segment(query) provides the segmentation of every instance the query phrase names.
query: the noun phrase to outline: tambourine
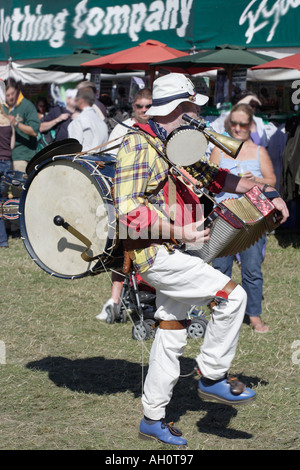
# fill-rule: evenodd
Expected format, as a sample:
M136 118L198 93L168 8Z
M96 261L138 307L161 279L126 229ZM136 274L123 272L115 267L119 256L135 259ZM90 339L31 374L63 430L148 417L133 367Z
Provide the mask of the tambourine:
M176 129L170 133L166 140L166 155L171 162L176 165L189 166L199 161L204 155L207 149L208 141L203 133L191 126L183 126Z

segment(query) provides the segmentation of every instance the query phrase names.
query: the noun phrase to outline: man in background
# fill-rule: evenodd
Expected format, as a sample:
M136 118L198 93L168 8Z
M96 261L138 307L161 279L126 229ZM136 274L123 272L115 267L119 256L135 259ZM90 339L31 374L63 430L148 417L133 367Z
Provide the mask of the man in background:
M69 138L76 138L82 145L82 151L88 151L105 143L108 139L108 129L103 119L102 120L93 107L95 97L93 91L88 88L83 88L78 90L76 97L76 107L82 112L68 125L68 132Z
M120 145L122 141L123 136L128 132L128 128L124 126L132 127L135 123L145 124L148 122L149 116L146 115L146 113L151 106L152 102L152 98L151 89L145 88L140 90L135 94L134 99L132 104L133 112L133 116L123 121L123 124L117 124L112 131L109 136L109 141L113 140L119 137L121 138L117 141L112 144L115 145ZM117 148L109 152L116 155L119 149Z
M93 91L94 95L94 101L93 106L100 117L104 120L105 120L107 116L107 112L106 107L102 102L98 100L97 95L97 90L94 82L84 80L77 85L77 90L82 90L83 88L87 88Z
M35 106L27 99L23 95L16 80L11 77L6 80L6 88L4 109L11 123L15 129L15 146L12 152L13 170L18 171L25 172L28 162L32 159L36 152L37 144L37 140L36 138L39 130L40 122Z

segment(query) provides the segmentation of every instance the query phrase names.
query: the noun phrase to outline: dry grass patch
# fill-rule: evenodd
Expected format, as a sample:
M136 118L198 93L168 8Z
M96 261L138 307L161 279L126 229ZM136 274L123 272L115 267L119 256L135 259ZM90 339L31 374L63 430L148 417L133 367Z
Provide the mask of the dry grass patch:
M110 292L110 277L105 274L80 280L69 281L53 278L39 269L29 257L20 239L10 241L10 249L1 251L1 271L2 287L0 340L4 342L6 350L6 364L0 364L0 449L40 449L161 450L169 447L137 439L138 424L142 415L141 404L142 382L146 372L151 341L140 343L131 338L131 323L110 325L95 319ZM197 382L190 373L194 366L194 358L198 353L202 340L189 340L181 361L182 375L175 389L173 398L168 408L168 415L183 431L191 450L212 449L254 449L283 450L299 448L299 363L293 359L293 343L300 340L299 327L299 234L282 234L269 237L266 257L263 264L264 276L263 318L270 325L270 333L266 335L255 334L247 325L243 325L237 353L230 372L237 374L256 390L258 397L254 403L240 409L202 401L196 395ZM239 281L239 270L235 265L234 276Z

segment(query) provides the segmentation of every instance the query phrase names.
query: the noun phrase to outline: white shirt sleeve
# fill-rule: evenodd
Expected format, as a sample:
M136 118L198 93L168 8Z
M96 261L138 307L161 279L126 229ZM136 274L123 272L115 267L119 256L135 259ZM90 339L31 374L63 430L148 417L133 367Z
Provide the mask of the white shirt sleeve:
M78 140L81 144L83 141L83 130L78 120L75 119L69 124L68 128L68 132L69 138L73 138Z

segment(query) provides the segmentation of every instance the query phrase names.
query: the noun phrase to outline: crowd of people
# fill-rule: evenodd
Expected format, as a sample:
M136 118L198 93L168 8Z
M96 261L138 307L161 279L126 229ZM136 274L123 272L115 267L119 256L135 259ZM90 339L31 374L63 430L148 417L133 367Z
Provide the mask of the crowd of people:
M1 80L0 109L0 175L10 170L16 172L25 173L27 165L35 155L49 144L71 138L75 138L82 146L83 151L91 150L107 142L109 134L111 128L107 119L106 105L96 98L96 88L93 82L85 80L81 82L74 88L66 89L64 102L59 101L50 106L48 100L44 97L38 97L35 104L24 96L20 84L13 78L8 78L5 82ZM0 247L8 247L7 224L0 217ZM0 188L0 199L4 200L7 196L7 185L1 179ZM13 197L20 197L20 189L13 188ZM11 224L11 231L19 231L15 224Z
M263 282L261 268L265 247L265 236L251 248L240 253L242 286L231 281L232 257L215 259L211 265L185 251L183 246L208 242L210 229L197 230L204 221L195 219L196 210L191 211L189 220L171 219L168 206L171 192L175 187L177 205L182 208L187 203L198 209L200 199L176 176L170 177L168 162L163 157L165 141L174 130L187 123L183 120L184 113L197 120L201 109L208 101L207 97L196 92L193 82L182 74L172 73L155 79L152 93L147 88L137 91L132 104L132 116L109 132L105 107L96 98L94 83L84 81L76 89L66 90L66 103L47 109L47 103L40 99L36 107L24 97L16 82L12 79L7 80L0 108L0 170L12 169L25 172L27 164L35 154L41 136L56 140L75 138L82 144L83 151L90 150L113 140L117 147L114 183L114 198L117 218L128 238L122 242L135 270L145 281L156 289L156 320L159 324L152 346L142 399L144 416L140 423L140 436L179 446L187 444L180 431L164 421L166 409L180 374L179 359L187 342L186 311L192 305L204 305L217 298L213 311L213 320L208 323L201 351L196 359L201 375L197 391L201 398L216 400L230 405L246 403L255 399L255 392L236 379L229 378L227 374L236 351L241 325L246 314L255 331L265 333L269 329L260 319ZM257 97L248 95L241 98L226 116L214 124L220 133L226 132L243 143L242 149L235 160L216 147L210 149L198 175L199 184L215 195L217 202L229 197L239 197L256 185L272 200L283 222L288 218L288 209L276 189L276 178L271 159L265 148L264 137L251 105L251 100L258 104ZM109 308L116 309L120 299L123 276L113 273L111 298L106 302L97 318L105 321ZM8 246L4 223L0 220L0 246Z

